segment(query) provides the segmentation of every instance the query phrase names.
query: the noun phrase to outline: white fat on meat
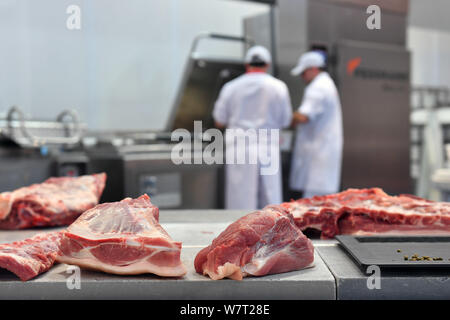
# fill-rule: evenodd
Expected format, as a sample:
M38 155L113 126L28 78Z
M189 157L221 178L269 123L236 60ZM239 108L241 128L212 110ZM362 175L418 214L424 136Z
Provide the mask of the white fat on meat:
M158 208L151 203L147 194L135 199L127 198L119 202L101 204L82 214L63 234L61 245L61 255L57 258L59 262L76 265L86 268L116 274L127 275L150 273L167 277L178 277L185 274L186 270L180 259L181 243L173 241L167 233L158 222L159 214Z

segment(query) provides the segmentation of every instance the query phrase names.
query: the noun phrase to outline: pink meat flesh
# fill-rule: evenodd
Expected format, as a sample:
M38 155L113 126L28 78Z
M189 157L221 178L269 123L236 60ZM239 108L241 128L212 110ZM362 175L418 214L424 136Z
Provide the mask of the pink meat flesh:
M4 244L0 244L0 268L4 268L14 273L23 281L29 280L46 271L51 268L55 261L59 251L59 243L61 239L61 232L52 232L48 233L40 233L31 238L11 243Z
M362 235L384 234L395 235L450 235L450 203L444 202L435 202L410 195L390 196L377 187L369 189L349 189L343 192L335 194L302 199L282 204L282 206L291 212L298 227L303 230L310 228L321 230L321 237L325 239L341 234Z
M136 199L127 198L119 202L101 204L85 212L72 224L63 233L61 244L61 254L58 258L59 262L76 265L86 268L117 274L133 274L152 273L160 276L171 277L178 277L184 275L186 270L180 259L181 243L173 241L164 229L159 225L159 211L157 207L151 204L150 199L146 194Z
M11 192L6 192L0 193L0 229L21 229L35 227L40 227L69 225L71 223L85 211L93 207L98 204L99 200L105 186L106 174L103 173L99 174L89 175L78 177L63 177L51 178L40 184L34 184L30 186L21 188Z
M226 228L210 245L199 252L196 257L194 263L197 272L206 275L215 280L226 278L240 280L248 275L257 276L280 273L302 269L312 265L314 258L314 249L310 240L296 227L292 215L279 206L268 206L262 210L251 213L239 219Z

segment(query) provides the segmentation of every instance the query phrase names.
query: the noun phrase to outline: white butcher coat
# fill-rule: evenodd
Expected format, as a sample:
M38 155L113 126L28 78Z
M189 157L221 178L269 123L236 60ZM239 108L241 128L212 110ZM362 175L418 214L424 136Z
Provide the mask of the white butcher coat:
M303 197L310 197L314 195L323 195L337 192L340 186L340 182L343 142L343 130L341 105L337 89L333 81L327 72L321 72L306 86L301 104L298 111L310 118L307 123L299 125L297 129L295 143L291 165L290 184L290 189L304 192Z
M240 76L224 85L215 104L213 115L214 119L227 127L225 138L227 153L231 152L248 155L248 147L244 150L238 145L228 129L256 129L280 129L289 126L292 119L292 110L288 88L283 82L266 73L258 72L252 72ZM275 153L271 153L271 161L278 161L278 169L275 174L261 175L261 169L262 163L258 160L256 164L249 164L248 157L245 164L236 164L237 160L230 164L226 164L225 187L225 208L230 209L259 209L268 204L278 204L282 202L281 164L280 158L279 141L276 141L277 148ZM258 147L258 143L249 147ZM269 137L268 142L272 143Z

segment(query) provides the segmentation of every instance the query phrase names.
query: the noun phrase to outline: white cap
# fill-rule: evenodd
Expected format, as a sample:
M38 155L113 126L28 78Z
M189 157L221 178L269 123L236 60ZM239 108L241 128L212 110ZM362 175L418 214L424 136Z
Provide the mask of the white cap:
M271 56L270 52L264 47L262 46L254 46L248 50L245 57L245 64L249 64L253 62L261 62L266 64L270 64L271 62Z
M325 65L325 60L324 56L320 53L315 51L311 51L303 54L299 59L296 67L291 70L291 74L292 76L296 76L300 75L307 69L313 67L324 67Z

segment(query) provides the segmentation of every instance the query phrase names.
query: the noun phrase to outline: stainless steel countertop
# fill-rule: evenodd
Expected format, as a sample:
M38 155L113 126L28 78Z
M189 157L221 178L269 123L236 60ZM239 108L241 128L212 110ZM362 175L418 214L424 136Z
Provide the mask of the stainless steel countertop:
M337 295L337 299L341 300L400 299L406 300L421 299L450 299L450 271L445 269L423 270L398 270L380 269L379 278L379 288L375 288L373 279L374 273L372 270L362 270L353 260L338 244L333 246L322 246L316 247L319 254L325 262L332 273L336 280Z
M232 222L248 212L240 210L160 210L160 223L174 240L183 242L181 259L189 271L183 278L163 278L149 274L137 276L120 276L81 269L81 289L68 289L67 284L73 274L68 272L69 265L57 264L47 272L27 282L23 282L10 272L0 269L0 299L179 299L184 300L209 299L213 300L218 299L248 300L253 299L426 299L450 299L450 273L444 270L439 272L381 272L381 289L368 289L367 282L370 274L360 269L338 244L337 240L312 240L315 247L315 267L297 271L261 277L247 277L243 281L225 280L214 281L195 272L193 262L198 251L207 245ZM13 241L27 238L39 232L59 229L35 229L22 231L0 231L0 243Z
M193 262L198 251L210 244L212 240L232 222L247 212L240 211L210 210L191 210L169 211L161 210L160 215L161 224L174 240L183 242L181 258L189 272L182 278L164 278L149 274L136 276L120 276L81 269L81 289L68 289L67 283L71 281L74 273L68 271L69 266L65 264L57 264L48 271L29 281L25 282L20 281L15 275L0 268L0 299L179 299L184 300L207 299L237 299L241 300L260 299L336 299L335 279L319 255L315 253L315 262L312 268L280 274L258 277L246 277L243 281L225 280L214 281L195 272ZM9 242L27 238L43 230L12 231L0 231L0 242ZM59 230L55 229L46 229L44 231Z

